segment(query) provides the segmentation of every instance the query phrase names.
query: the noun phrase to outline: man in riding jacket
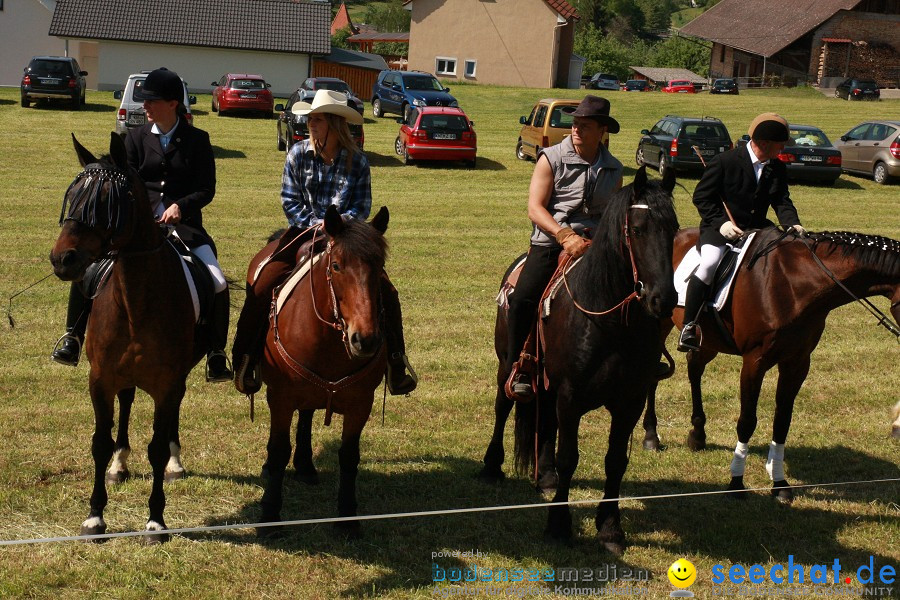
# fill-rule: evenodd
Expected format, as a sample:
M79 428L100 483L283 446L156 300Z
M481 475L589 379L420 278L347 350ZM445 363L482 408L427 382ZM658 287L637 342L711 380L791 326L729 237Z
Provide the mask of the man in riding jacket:
M699 349L701 339L696 322L708 295L716 269L725 252L726 243L739 239L746 230L762 228L773 225L767 218L769 206L773 208L781 226L802 237L806 232L800 222L788 190L786 167L778 158L789 138L788 123L783 117L774 113L763 113L755 118L749 128L750 141L746 145L721 154L711 160L694 192L693 201L701 216L700 235L697 246L701 256L699 265L689 281L685 300L684 323L677 349L684 352Z

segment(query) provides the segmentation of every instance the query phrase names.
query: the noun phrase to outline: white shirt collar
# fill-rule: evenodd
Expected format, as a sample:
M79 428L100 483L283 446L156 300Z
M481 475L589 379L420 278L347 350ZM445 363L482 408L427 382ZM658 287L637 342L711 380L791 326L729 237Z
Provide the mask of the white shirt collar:
M757 156L753 150L750 141L746 145L749 155L751 159L751 163L754 169L754 172L757 182L760 180L762 171L765 166L768 162L768 160L762 162Z

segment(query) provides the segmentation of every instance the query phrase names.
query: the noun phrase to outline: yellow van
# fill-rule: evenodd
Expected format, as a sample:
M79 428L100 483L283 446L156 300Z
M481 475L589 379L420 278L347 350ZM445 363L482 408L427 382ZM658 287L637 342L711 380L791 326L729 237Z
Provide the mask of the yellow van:
M566 136L570 135L573 119L571 115L563 112L563 107L571 107L572 110L579 105L580 99L545 98L538 101L528 117L520 116L521 129L516 147L516 156L521 160L536 160L539 150L560 143ZM609 142L608 133L603 138L603 143L608 146Z

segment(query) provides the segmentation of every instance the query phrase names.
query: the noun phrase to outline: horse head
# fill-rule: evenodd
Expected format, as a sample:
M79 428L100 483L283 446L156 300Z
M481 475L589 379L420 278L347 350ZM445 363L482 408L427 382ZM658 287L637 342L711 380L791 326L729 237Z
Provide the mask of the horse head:
M675 177L672 170L667 170L662 182L652 182L647 178L646 169L643 165L637 172L631 187L630 199L624 207L624 242L630 253L636 292L643 307L654 318L669 318L677 302L677 295L674 286L672 255L674 237L679 227L673 204L672 194L675 184Z
M64 196L60 218L61 232L50 254L50 258L55 274L62 280L79 280L89 265L109 251L121 248L131 236L132 230L126 230L126 225L133 225L132 217L135 194L144 190L136 174L129 171L124 143L119 135L111 133L110 155L97 159L72 136L76 153L83 169L69 186Z
M370 222L343 219L333 205L326 210L324 221L324 229L329 239L325 257L326 273L334 307L335 316L345 331L348 350L356 358L367 358L372 356L380 349L382 343L380 294L388 244L383 235L387 228L389 217L388 208L382 207Z

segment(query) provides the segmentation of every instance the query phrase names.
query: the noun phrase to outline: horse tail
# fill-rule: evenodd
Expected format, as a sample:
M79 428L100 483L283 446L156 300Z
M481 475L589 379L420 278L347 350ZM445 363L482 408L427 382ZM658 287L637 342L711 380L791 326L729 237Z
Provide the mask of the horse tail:
M537 405L539 399L529 402L516 402L514 444L515 471L521 475L533 475L536 459L535 448L537 417Z

